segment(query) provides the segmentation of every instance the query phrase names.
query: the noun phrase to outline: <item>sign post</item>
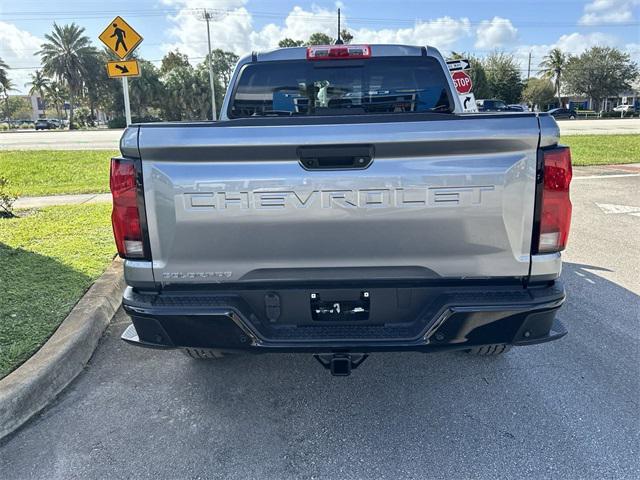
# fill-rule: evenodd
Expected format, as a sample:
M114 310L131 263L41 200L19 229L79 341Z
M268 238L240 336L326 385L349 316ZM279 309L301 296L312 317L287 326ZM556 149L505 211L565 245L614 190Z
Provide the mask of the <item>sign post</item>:
M141 75L137 60L125 60L138 46L144 38L139 34L121 17L117 15L99 36L99 38L121 61L107 62L107 73L110 78L121 78L122 80L126 123L128 127L131 123L131 115L128 84L128 77Z
M122 77L122 81L124 100L125 113L126 125L129 126L132 122L131 118L130 101L129 96L128 77Z

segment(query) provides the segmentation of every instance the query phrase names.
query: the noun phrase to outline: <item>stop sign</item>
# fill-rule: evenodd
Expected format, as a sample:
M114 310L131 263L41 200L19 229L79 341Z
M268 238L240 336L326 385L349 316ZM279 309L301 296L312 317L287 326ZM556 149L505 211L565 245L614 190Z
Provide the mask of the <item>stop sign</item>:
M460 94L466 94L470 92L472 88L472 82L470 76L464 71L457 71L452 74L453 83L456 89Z

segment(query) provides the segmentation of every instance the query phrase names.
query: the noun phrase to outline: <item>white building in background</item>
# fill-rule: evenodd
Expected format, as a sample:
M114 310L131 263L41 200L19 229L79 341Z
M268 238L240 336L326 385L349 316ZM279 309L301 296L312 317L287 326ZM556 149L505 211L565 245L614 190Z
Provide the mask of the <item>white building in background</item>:
M39 118L44 117L44 103L40 97L35 95L28 95L24 97L30 102L32 110L32 116L31 120L35 121Z

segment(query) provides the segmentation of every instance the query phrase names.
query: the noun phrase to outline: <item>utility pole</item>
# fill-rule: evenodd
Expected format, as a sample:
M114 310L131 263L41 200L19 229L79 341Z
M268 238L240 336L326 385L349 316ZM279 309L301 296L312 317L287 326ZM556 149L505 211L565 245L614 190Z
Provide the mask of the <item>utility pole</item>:
M203 9L204 14L204 18L206 22L207 26L208 52L208 64L210 80L210 86L212 102L212 117L213 121L217 121L216 108L216 102L215 93L214 78L211 47L210 28L209 22L212 18L212 15L206 10L208 9Z
M531 71L531 64L532 54L530 50L528 57L528 67L527 80L529 80Z

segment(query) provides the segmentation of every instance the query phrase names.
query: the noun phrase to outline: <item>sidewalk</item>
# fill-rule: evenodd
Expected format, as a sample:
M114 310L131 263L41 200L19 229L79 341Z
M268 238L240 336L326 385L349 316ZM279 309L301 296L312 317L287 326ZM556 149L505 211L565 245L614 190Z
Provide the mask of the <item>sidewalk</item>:
M110 192L105 194L86 194L64 195L58 195L34 197L23 197L16 200L14 204L14 208L36 208L59 205L77 205L82 204L105 203L111 202L111 196Z

